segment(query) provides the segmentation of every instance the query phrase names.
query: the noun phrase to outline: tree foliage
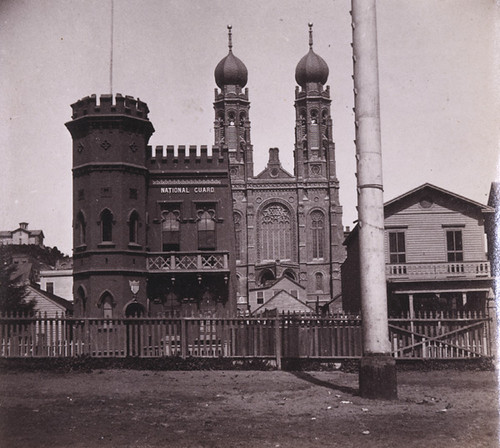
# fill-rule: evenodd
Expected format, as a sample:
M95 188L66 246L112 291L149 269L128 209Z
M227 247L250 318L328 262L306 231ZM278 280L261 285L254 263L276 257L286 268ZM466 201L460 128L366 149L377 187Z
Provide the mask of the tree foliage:
M12 264L10 252L7 248L7 246L0 246L0 314L9 313L32 314L34 311L36 304L34 300L27 301L25 298L26 296L26 285L16 279L16 265Z

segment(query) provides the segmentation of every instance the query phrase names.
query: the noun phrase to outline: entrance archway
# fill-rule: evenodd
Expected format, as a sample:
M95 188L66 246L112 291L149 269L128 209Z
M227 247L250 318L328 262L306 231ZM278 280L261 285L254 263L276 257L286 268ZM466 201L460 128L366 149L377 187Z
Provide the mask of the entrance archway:
M137 321L133 318L143 317L145 313L145 309L144 306L137 302L130 302L125 307L125 317L129 319L126 322L127 356L140 356L142 351L141 328L142 321Z
M145 307L141 304L137 302L132 302L125 306L125 317L129 318L132 317L143 317L145 313Z

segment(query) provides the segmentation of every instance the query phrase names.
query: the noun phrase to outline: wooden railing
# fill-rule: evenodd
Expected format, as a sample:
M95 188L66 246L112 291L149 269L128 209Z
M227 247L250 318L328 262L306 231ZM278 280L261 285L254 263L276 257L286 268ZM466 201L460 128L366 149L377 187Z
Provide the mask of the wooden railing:
M162 253L151 253L147 258L147 269L151 272L199 272L197 271L225 272L229 270L228 263L228 252L164 252Z
M437 279L453 277L462 277L469 278L488 277L491 275L490 270L490 263L485 260L480 262L454 262L432 263L416 263L386 264L386 278L395 280L399 278L410 279Z
M284 314L277 317L241 317L228 319L196 317L182 318L141 318L113 319L53 317L40 316L32 317L0 317L0 357L67 357L85 355L96 357L163 357L167 356L196 357L264 358L275 359L279 366L282 358L310 358L314 359L359 358L362 354L361 320L359 316L340 315L323 317L306 314ZM475 313L448 316L441 313L389 319L389 331L393 355L398 358L466 358L490 356L489 318Z

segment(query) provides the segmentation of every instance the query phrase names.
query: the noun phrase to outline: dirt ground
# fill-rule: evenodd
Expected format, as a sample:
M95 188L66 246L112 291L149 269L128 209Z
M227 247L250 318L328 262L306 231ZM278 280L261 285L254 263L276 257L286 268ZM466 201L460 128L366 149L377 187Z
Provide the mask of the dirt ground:
M90 373L0 373L0 446L5 447L263 447L429 447L449 448L472 447L498 447L498 401L496 373L489 371L472 371L398 372L398 400L389 402L363 399L357 395L358 374L338 372L222 371L161 371L103 370Z

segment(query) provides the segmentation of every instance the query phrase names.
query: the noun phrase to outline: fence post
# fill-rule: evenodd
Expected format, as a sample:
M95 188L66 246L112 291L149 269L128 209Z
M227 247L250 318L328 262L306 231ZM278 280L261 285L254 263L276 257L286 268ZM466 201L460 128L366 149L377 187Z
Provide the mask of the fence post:
M188 340L187 342L188 337L187 330L186 319L185 317L181 317L181 347L181 355L182 359L186 359L188 350Z
M282 333L280 330L280 319L279 315L274 318L275 324L275 347L276 365L278 370L282 369L281 361L282 355Z

